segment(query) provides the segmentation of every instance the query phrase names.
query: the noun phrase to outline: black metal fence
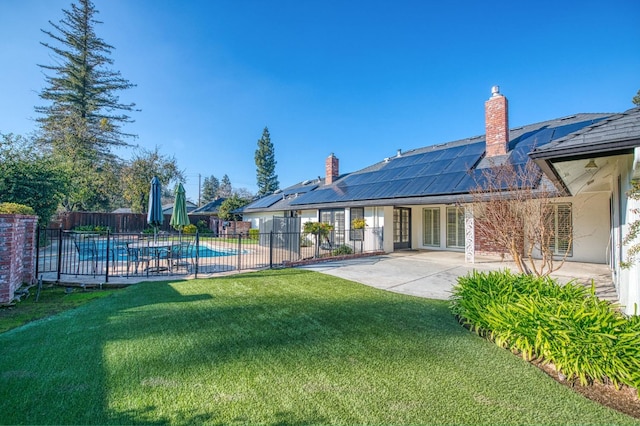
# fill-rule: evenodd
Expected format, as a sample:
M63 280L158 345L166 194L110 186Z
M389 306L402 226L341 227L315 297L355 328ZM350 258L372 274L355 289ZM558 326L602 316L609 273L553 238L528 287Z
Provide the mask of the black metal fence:
M146 277L155 276L206 275L228 271L279 267L289 262L295 262L307 259L347 255L355 253L377 252L382 250L382 228L367 228L363 230L347 230L343 233L332 232L329 236L320 238L316 236L299 232L269 232L252 235L240 234L221 238L203 234L176 234L161 233L157 235L134 233L99 233L66 231L59 229L40 230L36 273L38 277L45 275L50 280L61 281L64 276L89 276L103 278L106 284L110 278Z

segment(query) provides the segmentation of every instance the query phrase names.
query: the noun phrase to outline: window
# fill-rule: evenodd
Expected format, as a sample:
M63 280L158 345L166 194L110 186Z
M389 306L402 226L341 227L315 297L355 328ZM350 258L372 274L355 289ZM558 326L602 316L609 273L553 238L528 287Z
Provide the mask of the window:
M364 220L364 207L359 207L357 208L350 208L350 220L352 225L355 219L359 219ZM364 238L364 229L354 229L350 225L350 239L354 241L362 241Z
M447 207L447 247L456 248L465 248L465 216L463 208L455 207Z
M547 219L549 223L552 234L549 241L549 248L553 254L563 256L568 252L568 256L572 254L572 218L571 203L564 203L562 204L553 204L548 207Z
M440 208L424 208L423 211L423 245L427 246L431 246L440 247Z
M345 209L327 209L325 210L320 210L320 222L329 224L333 226L333 230L329 236L329 240L334 244L344 244L345 224Z

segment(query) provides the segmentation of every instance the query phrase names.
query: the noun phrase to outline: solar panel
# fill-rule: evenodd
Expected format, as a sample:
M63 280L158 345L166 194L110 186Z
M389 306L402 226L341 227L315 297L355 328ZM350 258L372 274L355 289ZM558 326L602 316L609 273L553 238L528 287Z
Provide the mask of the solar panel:
M592 120L588 120L577 123L569 124L564 125L555 127L554 130L555 130L553 138L558 139L576 131L605 119L605 117Z
M466 156L456 157L450 161L443 171L448 173L451 172L464 172L468 170L473 167L478 159L478 155L468 155Z
M271 206L283 198L283 193L275 194L265 196L255 201L247 206L246 208L250 209L259 208L267 208Z
M450 160L456 157L462 152L465 150L465 145L460 145L462 146L450 147L452 148L443 149L442 152L441 156L439 157L439 161Z
M306 193L318 187L318 186L319 185L315 184L313 185L309 185L299 186L288 188L284 190L283 189L283 194L286 196L294 194L301 194Z
M458 184L466 174L455 171L454 173L445 173L438 176L429 186L426 191L428 195L434 195L452 193Z

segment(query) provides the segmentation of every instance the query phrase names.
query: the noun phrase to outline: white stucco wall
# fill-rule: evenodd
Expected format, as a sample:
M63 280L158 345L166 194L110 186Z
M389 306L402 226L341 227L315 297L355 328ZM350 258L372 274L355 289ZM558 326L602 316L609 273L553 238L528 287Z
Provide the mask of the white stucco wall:
M393 235L393 206L378 207L382 212L383 239L383 250L387 253L394 252Z
M615 263L613 276L619 298L619 302L623 306L624 312L630 315L635 314L640 314L640 266L637 262L628 268L622 268L619 262L628 260L627 253L628 246L623 245L622 241L628 233L629 225L640 216L632 210L640 208L640 202L629 198L625 196L626 192L631 189L632 169L632 162L630 158L628 162L620 162L618 172L620 176L621 192L621 203L617 202L613 203L616 219L611 235L614 242L613 246ZM618 210L621 206L621 223L617 220ZM617 177L614 181L614 188L617 187Z
M581 194L574 197L557 199L558 202L567 202L572 204L573 234L573 255L566 260L570 261L594 263L607 263L610 246L609 236L610 232L610 196L608 192L591 193Z

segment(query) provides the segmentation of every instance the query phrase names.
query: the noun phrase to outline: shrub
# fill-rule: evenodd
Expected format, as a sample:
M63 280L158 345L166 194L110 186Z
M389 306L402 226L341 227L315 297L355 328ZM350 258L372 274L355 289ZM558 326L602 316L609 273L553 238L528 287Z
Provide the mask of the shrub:
M111 229L107 226L99 225L78 225L73 228L73 231L78 232L88 232L93 233L106 234Z
M207 222L204 220L198 220L198 222L196 224L197 229L200 234L208 234L213 232L208 226Z
M313 222L309 221L304 223L304 228L303 226L304 233L317 235L321 237L328 236L331 231L333 230L333 226L327 223L321 222Z
M0 203L0 214L9 214L30 215L34 215L35 213L33 208L26 205L15 203L8 202Z
M249 229L249 238L257 241L259 238L259 233L260 235L259 229L251 228L253 229Z
M196 225L190 224L185 226L184 225L183 232L186 234L195 234L198 229Z
M366 223L365 219L362 218L352 219L351 225L352 229L364 229L366 225Z
M521 354L526 359L540 358L543 362L555 364L556 369L569 378L576 378L583 384L593 381L611 381L614 385L625 384L637 388L640 384L640 321L637 317L627 318L612 305L595 297L593 286L590 293L581 285L573 283L562 285L549 278L515 274L505 271L485 273L474 272L468 276L460 277L451 297L451 309L462 323L501 346Z
M345 255L352 254L353 252L352 248L347 245L340 245L332 251L332 255L336 256L341 255Z

